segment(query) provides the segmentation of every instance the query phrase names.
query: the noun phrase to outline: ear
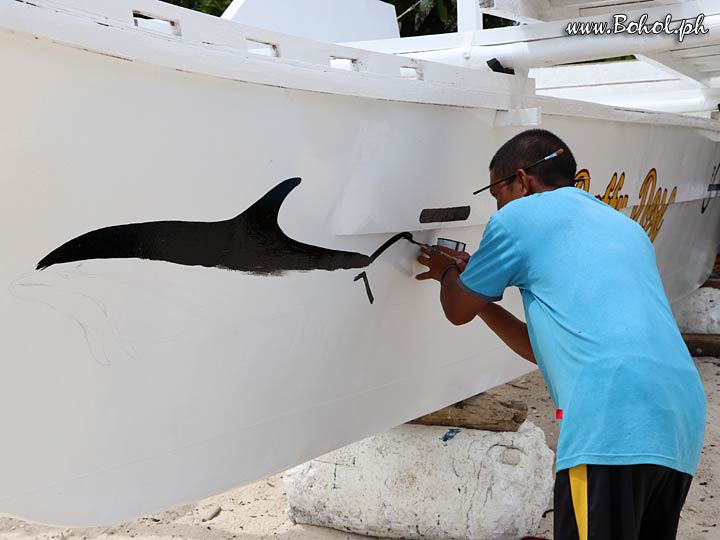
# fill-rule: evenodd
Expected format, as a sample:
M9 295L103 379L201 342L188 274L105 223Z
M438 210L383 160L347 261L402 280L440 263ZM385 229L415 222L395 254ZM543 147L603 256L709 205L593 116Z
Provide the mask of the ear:
M516 179L521 189L523 196L530 195L534 193L531 177L527 174L525 170L521 169L516 169Z

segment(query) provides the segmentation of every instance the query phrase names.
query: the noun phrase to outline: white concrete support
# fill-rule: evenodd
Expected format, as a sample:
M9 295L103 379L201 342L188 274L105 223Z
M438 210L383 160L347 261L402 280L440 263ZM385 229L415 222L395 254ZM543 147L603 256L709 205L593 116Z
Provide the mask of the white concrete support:
M673 304L672 308L681 332L686 333L709 334L716 334L720 333L720 290L708 287L704 287L699 289L690 295Z
M535 533L541 518L549 503L553 481L552 474L553 452L546 446L543 431L527 421L517 432L492 432L432 426L402 425L387 432L348 446L287 471L284 477L291 516L295 521L373 536L412 539L441 538L445 540L508 540Z

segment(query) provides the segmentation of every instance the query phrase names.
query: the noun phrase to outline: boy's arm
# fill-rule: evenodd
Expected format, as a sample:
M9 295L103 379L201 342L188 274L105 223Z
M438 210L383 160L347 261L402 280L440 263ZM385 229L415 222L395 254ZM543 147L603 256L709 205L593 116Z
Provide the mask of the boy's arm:
M502 307L492 302L486 301L466 292L459 286L460 266L463 267L470 255L439 248L463 260L458 265L447 265L447 260L423 248L425 257L419 257L418 261L429 267L428 271L417 276L417 279L435 279L441 282L440 300L446 318L455 325L463 325L473 320L478 315L499 338L515 352L525 359L533 363L537 363L531 346L527 325Z
M452 268L446 272L441 285L441 301L446 317L454 324L459 325L469 323L477 314L499 338L516 353L525 359L533 363L537 363L533 353L526 324L518 319L508 311L493 302L486 302L469 294L462 290L458 283L460 273L458 269Z

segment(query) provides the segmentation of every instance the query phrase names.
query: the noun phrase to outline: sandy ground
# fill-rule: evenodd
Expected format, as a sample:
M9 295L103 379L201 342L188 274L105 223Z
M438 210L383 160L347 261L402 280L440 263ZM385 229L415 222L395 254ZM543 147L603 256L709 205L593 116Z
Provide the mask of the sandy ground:
M66 529L29 523L9 517L0 516L0 539L5 540L122 540L126 539L149 540L171 539L206 540L357 540L369 538L335 530L291 523L285 512L286 502L281 473L260 481L191 505L144 517L115 526L86 529L77 528ZM694 359L704 383L708 404L708 414L703 455L683 511L678 537L682 540L720 540L720 359L707 357ZM545 432L548 445L555 452L559 429L554 418L554 408L539 372L536 371L490 391L500 397L523 400L530 406L529 418ZM548 501L548 509L537 534L552 540L552 502Z

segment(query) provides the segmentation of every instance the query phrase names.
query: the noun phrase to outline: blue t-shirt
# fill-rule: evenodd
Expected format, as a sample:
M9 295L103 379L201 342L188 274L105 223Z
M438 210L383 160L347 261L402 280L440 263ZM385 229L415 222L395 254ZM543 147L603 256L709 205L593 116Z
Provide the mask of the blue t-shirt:
M701 452L705 422L705 397L701 381L672 314L657 268L654 249L645 231L637 223L578 188L566 187L513 200L493 215L486 228L479 249L472 256L459 281L462 288L486 300L499 300L508 286L520 288L533 352L557 408L563 410L557 454L557 471L582 464L626 465L633 464L657 464L694 475Z

